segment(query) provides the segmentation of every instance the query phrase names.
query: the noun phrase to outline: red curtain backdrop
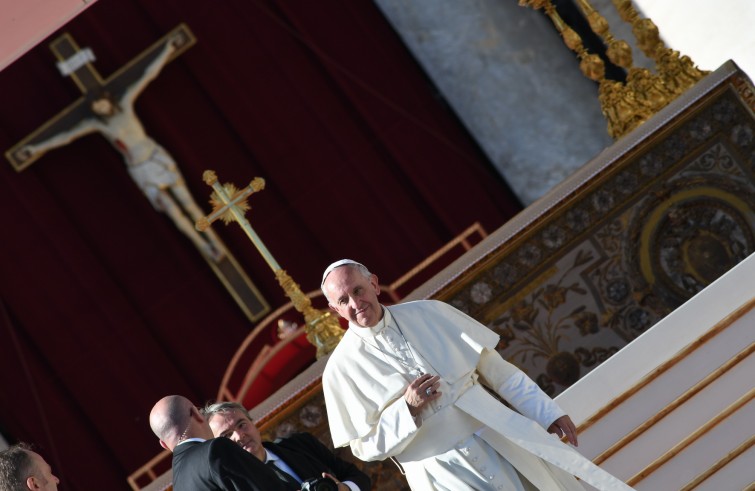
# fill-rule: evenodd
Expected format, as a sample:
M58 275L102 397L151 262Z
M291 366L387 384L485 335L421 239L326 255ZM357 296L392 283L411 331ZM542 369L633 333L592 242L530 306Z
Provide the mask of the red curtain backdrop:
M96 54L95 68L106 78L182 21L197 35L198 43L168 65L140 96L135 108L148 133L174 156L198 202L208 211L209 188L200 180L204 169L215 169L221 181L243 186L259 175L267 180L267 189L253 196L248 218L280 264L307 291L317 288L322 269L341 256L363 260L388 284L477 220L491 232L519 210L519 204L442 101L375 5L365 0L159 0L110 0L99 2L63 29ZM153 403L165 394L184 394L200 405L214 397L228 361L252 327L194 248L166 216L156 213L128 174L121 156L100 135L91 135L48 153L20 174L6 161L0 168L0 208L3 222L0 243L0 430L8 439L34 442L62 480L61 490L128 489L126 477L161 450L146 421ZM58 73L46 41L0 74L0 145L4 152L80 96L77 87ZM237 226L214 226L274 308L287 301L267 265Z

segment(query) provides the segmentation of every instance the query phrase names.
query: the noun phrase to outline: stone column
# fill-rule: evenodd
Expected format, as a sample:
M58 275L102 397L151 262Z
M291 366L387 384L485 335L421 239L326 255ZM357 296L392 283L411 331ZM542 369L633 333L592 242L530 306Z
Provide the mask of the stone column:
M525 205L532 203L611 143L597 97L597 85L581 74L576 57L564 44L547 17L541 13L518 5L517 0L375 0L377 4L432 80L500 173Z

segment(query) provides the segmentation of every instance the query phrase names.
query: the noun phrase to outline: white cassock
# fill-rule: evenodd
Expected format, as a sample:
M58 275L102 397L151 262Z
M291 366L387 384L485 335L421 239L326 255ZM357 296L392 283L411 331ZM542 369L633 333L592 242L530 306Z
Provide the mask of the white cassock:
M526 490L530 489L584 491L576 476L600 490L628 491L633 489L600 468L546 430L564 412L519 369L504 360L495 349L500 336L475 320L443 302L429 300L403 303L384 309L384 318L372 329L352 324L328 360L322 379L331 435L335 447L349 445L356 458L367 461L395 458L403 467L412 490ZM439 374L441 397L425 405L417 418L412 417L403 396L408 385L420 373ZM523 414L511 410L486 391L482 384L494 391Z

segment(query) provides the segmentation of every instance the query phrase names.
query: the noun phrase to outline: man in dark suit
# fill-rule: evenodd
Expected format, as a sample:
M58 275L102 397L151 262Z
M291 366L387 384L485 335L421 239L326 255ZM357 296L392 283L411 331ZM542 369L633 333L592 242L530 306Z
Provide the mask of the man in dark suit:
M189 400L182 396L172 395L163 398L155 404L150 414L150 426L160 441L161 446L173 452L173 491L290 491L299 487L286 486L271 469L229 440L224 438L214 439L207 420Z
M274 442L262 442L260 432L249 416L247 411L241 404L234 402L222 402L206 406L202 411L207 418L213 434L217 437L228 437L260 461L275 466L273 470L278 472L280 479L290 480L293 475L293 481L300 483L306 480L321 477L329 478L338 484L338 491L366 491L370 489L371 483L369 477L352 464L339 458L316 438L308 433L297 433Z

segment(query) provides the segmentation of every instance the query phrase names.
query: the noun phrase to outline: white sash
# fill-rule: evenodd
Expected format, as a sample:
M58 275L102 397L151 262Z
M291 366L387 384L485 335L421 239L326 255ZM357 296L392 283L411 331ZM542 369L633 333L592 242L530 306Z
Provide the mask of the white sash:
M631 487L602 469L572 448L546 432L538 424L500 404L480 386L475 385L460 396L455 403L456 406L474 417L515 445L551 464L581 479L601 491L635 491ZM506 458L535 484L537 477L525 468L519 469L516 461ZM498 407L494 414L479 408ZM528 467L523 461L524 467Z

